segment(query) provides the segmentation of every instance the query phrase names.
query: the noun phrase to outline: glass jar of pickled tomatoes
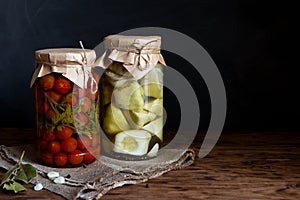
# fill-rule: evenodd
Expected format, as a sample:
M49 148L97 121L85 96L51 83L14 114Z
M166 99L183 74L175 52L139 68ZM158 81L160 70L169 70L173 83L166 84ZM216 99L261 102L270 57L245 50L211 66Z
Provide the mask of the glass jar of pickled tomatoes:
M136 160L147 159L156 156L157 153L163 142L163 70L165 63L163 58L160 53L161 37L157 36L136 36L110 35L104 39L105 52L97 61L105 70L101 78L101 95L102 99L101 104L101 125L105 135L101 138L103 151L106 155L121 159L130 160Z
M42 164L55 167L72 167L91 163L99 156L100 150L99 99L98 85L99 83L99 76L96 70L92 65L96 58L96 54L93 50L83 49L62 48L60 49L49 49L39 50L35 52L36 68L32 78L31 85L34 89L35 130L36 136L36 146L37 160Z

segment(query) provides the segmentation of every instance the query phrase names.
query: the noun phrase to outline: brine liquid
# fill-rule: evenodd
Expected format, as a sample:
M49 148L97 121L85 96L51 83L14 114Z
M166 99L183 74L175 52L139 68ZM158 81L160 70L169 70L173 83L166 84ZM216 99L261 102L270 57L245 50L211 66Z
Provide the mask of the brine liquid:
M43 77L37 79L34 87L35 109L35 127L37 142L37 158L39 162L45 165L57 167L67 167L78 166L84 164L89 164L97 158L100 152L100 135L99 112L99 104L100 100L98 92L91 92L90 88L82 89L58 73L52 73ZM97 74L93 73L96 80Z
M143 78L136 80L132 77L120 63L114 62L104 73L101 79L102 103L101 115L102 127L105 135L102 139L102 146L105 152L108 154L121 159L146 159L155 156L159 147L163 141L163 76L162 65L157 65L147 74Z

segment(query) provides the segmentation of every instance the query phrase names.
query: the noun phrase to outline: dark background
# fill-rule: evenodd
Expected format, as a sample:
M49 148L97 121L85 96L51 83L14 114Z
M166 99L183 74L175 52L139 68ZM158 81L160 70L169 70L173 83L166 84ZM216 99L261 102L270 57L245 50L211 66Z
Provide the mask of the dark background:
M218 0L174 1L165 0L155 1L114 1L90 0L86 1L56 0L37 0L33 1L19 0L0 0L0 93L0 127L33 127L33 115L32 92L29 85L34 66L34 51L38 49L58 47L79 47L78 41L83 40L86 48L93 48L102 41L105 36L134 28L150 26L167 28L182 32L195 40L205 48L216 63L223 78L227 93L228 109L225 130L281 130L294 131L298 130L299 108L297 96L299 89L296 80L295 66L291 64L290 47L292 42L290 38L289 5L285 2L249 0L232 0L222 1ZM201 114L200 129L206 129L210 118L209 97L205 84L199 74L187 69L192 68L184 59L167 52L162 52L169 66L174 67L185 75L193 86L199 99ZM179 123L180 109L172 92L165 90L165 106L168 112L168 121L165 128L176 129Z

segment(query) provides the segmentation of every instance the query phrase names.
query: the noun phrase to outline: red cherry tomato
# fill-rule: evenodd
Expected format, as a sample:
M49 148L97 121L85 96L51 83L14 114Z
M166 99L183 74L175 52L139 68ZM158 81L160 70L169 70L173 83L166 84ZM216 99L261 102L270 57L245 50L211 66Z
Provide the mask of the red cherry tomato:
M89 120L87 115L86 114L81 112L82 113L80 113L76 115L76 119L79 121L76 121L80 123L80 125L84 125L88 124Z
M63 77L59 77L55 80L54 85L54 89L57 93L62 94L66 94L70 91L71 87L71 82L67 79Z
M47 118L47 119L52 120L55 116L56 115L55 111L51 108L49 108L46 114Z
M57 141L51 141L50 143L49 141L47 148L50 153L59 153L61 149L60 143Z
M57 130L56 128L55 133L56 137L62 140L64 140L70 138L74 131L70 127L64 126L61 130Z
M95 156L90 153L91 152L85 151L84 159L84 163L87 164L89 164L96 160L96 158L94 157Z
M76 105L77 101L77 99L75 95L74 94L70 95L69 96L70 92L67 96L66 94L64 101L68 104L72 106Z
M68 158L66 154L61 152L61 153L54 154L53 159L56 166L63 166L67 164Z
M45 115L50 107L50 104L48 102L44 102L40 101L39 103L38 101L38 108L37 106L38 112L40 115Z
M71 137L67 139L62 141L61 145L62 149L66 152L70 152L74 151L77 147L77 140L72 137Z
M48 75L41 77L38 82L40 87L44 90L47 90L45 91L52 89L54 85L55 80L55 76L52 74L48 74Z
M83 150L87 148L89 145L90 147L91 141L91 140L88 136L84 135L81 135L77 140L77 146L78 148Z
M75 150L71 152L68 155L68 162L72 165L79 165L81 162L82 164L82 162L84 158L82 151L78 150Z
M56 91L50 90L52 91L48 91L47 94L51 99L58 103L60 102L62 95L55 92Z
M41 154L41 158L43 163L49 165L53 164L53 154L49 152L44 152Z
M44 140L40 139L37 141L38 147L40 150L44 150L47 149L48 142Z
M43 130L41 134L42 134L42 138L47 141L50 142L50 141L54 141L55 140L55 136L53 132L48 132L47 130Z

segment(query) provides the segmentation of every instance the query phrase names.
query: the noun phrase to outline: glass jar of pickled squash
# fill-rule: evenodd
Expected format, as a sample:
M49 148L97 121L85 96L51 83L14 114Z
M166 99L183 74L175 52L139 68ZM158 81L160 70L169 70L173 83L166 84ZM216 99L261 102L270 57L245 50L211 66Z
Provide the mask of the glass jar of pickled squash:
M134 36L112 35L105 38L104 43L106 51L98 60L100 66L104 67L105 70L101 78L100 91L102 99L101 104L101 125L105 135L101 138L103 151L105 154L116 158L128 160L139 159L137 160L150 158L156 155L163 142L163 70L165 63L160 51L161 37L157 36Z
M96 159L100 152L100 142L99 103L100 99L98 89L99 79L99 75L96 70L92 66L96 58L96 54L93 50L83 49L62 48L60 49L49 49L39 50L35 52L36 68L32 78L31 85L34 89L35 130L36 134L36 146L37 160L42 164L55 167L71 167L91 163Z

